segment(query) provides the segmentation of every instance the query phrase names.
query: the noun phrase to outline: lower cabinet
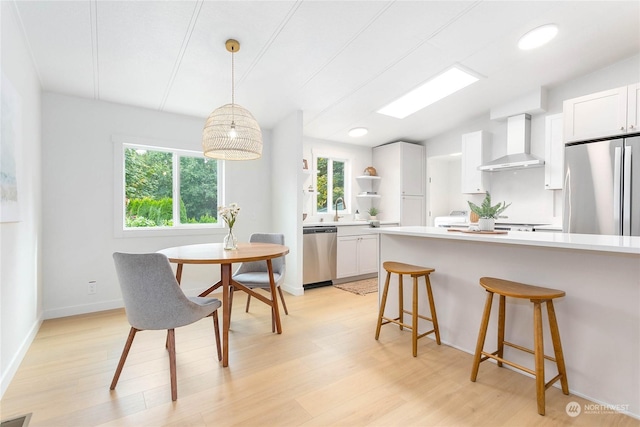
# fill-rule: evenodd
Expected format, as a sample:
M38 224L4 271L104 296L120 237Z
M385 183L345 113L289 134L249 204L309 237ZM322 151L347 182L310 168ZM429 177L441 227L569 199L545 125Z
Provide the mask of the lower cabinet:
M365 234L363 235L357 235L339 236L337 239L337 278L342 278L372 273L376 273L378 269L378 235Z

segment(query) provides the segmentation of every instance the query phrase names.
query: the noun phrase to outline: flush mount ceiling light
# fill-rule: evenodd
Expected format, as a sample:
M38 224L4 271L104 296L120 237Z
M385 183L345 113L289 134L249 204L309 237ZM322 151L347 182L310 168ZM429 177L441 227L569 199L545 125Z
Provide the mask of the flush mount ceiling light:
M558 26L554 24L547 24L536 28L528 32L521 37L518 43L518 47L523 50L530 50L541 46L552 40L558 34Z
M349 131L348 134L351 137L360 137L365 135L368 133L368 129L367 128L357 127L359 128L354 128Z
M225 44L227 51L231 52L232 64L232 102L218 108L211 113L204 126L202 142L204 156L224 160L248 160L260 158L263 144L261 130L257 122L250 112L239 105L235 104L234 79L234 55L240 48L239 42L230 38Z
M377 111L378 113L401 119L402 119L446 97L479 80L479 78L463 70L455 66L431 79L422 85Z

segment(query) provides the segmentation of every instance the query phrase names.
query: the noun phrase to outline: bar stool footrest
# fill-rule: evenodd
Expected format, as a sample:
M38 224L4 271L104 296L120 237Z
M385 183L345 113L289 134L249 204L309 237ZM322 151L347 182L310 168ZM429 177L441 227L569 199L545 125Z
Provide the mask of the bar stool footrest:
M417 336L416 339L419 339L435 332L435 330L433 329L429 331L424 333Z
M535 353L533 350L505 341L504 340L503 344L522 351L534 355ZM550 356L544 355L543 354L544 359L554 362L556 362L556 359Z
M433 322L433 319L430 317L425 316L420 314L418 314L417 317L428 321ZM403 310L404 313L410 315L414 314L412 312L407 310Z
M399 318L393 319L383 317L383 322L382 320L381 326L392 323L395 324L396 324L405 328L411 329L411 325L409 325L399 321Z
M553 384L562 378L562 374L559 373L558 375L545 384L545 390L552 386Z
M481 358L481 362L490 358L502 363L504 363L515 368L519 369L532 375L535 377L536 374L535 371L505 359L496 355L497 352L493 353L487 353L483 351L481 354L487 357Z

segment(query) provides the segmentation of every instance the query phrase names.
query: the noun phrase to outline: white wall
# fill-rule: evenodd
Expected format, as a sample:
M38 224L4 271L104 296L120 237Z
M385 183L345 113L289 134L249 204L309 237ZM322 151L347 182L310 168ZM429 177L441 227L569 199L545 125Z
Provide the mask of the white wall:
M504 171L491 173L489 187L494 201L505 201L513 203L503 214L509 216L509 221L520 222L534 222L538 221L561 224L562 216L562 190L544 190L544 168L536 168L528 170ZM545 157L544 141L545 135L545 116L562 112L563 100L634 83L640 81L640 55L636 55L592 73L548 89L547 113L532 115L531 134L531 154L541 158ZM461 151L461 134L481 130L487 130L492 135L492 156L496 158L506 154L506 121L491 121L488 114L471 121L461 127L426 141L427 160L437 156L443 156ZM460 199L458 190L452 197L457 199L455 203L449 202L450 209L456 209L459 203L463 209L469 209L462 202L469 200L477 203L482 200L483 195L465 195ZM430 211L441 211L442 207L427 206Z
M121 295L111 256L114 251L133 252L151 252L162 248L180 245L223 241L224 229L204 231L196 235L178 234L160 237L131 237L117 238L114 234L114 186L117 181L114 177L113 135L123 135L163 141L178 148L200 151L203 119L49 93L44 93L42 100L42 153L45 160L42 165L43 187L43 290L45 318L58 317L102 310L122 306ZM246 162L226 162L226 203L237 201L242 209L234 229L240 241L246 241L252 231L270 230L271 224L270 205L271 191L268 178L270 169L270 132L264 132L265 147L262 159ZM194 295L219 279L219 267L213 265L185 267L183 277L183 289ZM87 295L87 283L92 280L97 281L97 294Z
M273 130L273 140L271 170L272 197L270 206L267 202L263 205L265 209L271 208L273 219L273 229L285 235L285 243L289 248L290 252L287 258L285 282L282 288L288 292L297 295L303 295L302 272L302 179L302 141L303 119L302 111L296 111L276 125Z
M313 164L312 159L317 155L350 160L351 168L350 172L351 192L351 197L346 200L348 213L352 216L358 208L363 217L366 217L366 212L371 205L371 199L359 199L356 197L359 192L364 191L359 186L355 177L363 174L365 168L372 165L372 148L350 144L341 144L328 141L309 138L304 138L303 157L308 160L310 170ZM326 220L333 220L333 215L329 214L314 215L313 204L313 197L309 195L305 195L303 202L303 210L309 215L306 221L311 222L315 221L322 217ZM316 172L312 170L312 175L304 178L303 186L313 185L313 173Z
M1 55L2 85L0 89L3 99L14 90L18 100L21 120L10 123L16 134L14 143L20 210L20 222L0 223L0 397L3 395L40 326L42 317L41 216L41 179L40 84L15 15L12 2L0 2L1 28ZM2 127L7 126L5 119L8 110L2 108Z

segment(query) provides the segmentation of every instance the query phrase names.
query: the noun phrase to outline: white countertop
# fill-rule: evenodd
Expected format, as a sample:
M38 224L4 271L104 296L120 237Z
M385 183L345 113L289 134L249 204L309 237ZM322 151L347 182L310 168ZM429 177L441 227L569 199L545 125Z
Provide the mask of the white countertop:
M505 234L475 234L452 231L438 227L408 226L402 227L374 228L375 232L382 234L398 235L472 241L481 241L493 243L497 243L572 249L634 254L640 255L640 237L632 236L597 235L565 233L543 233L510 231Z
M303 222L303 227L320 226L368 226L370 221L368 220L347 220L343 221L334 222L336 221L310 222ZM389 221L380 221L380 225L388 225L397 224L397 222Z

